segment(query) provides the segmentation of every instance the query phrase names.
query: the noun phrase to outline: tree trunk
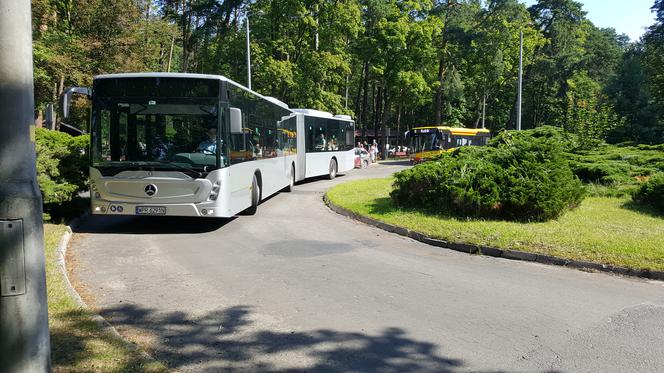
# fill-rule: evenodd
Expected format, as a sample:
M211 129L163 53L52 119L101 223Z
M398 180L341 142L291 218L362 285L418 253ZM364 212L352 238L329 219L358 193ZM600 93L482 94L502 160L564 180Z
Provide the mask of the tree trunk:
M382 88L379 84L378 89L378 90L375 96L374 97L373 118L374 139L377 139L380 119L380 114L379 116L382 97Z
M437 79L439 83L439 86L436 91L435 101L435 123L437 126L441 125L442 119L442 91L443 87L442 87L444 75L444 62L442 58L439 61L439 63Z
M64 91L64 82L65 78L63 74L62 76L61 74L59 84L58 93L56 97L56 100Z
M483 99L480 99L478 105L477 113L476 118L473 125L473 128L477 129L482 118Z
M360 114L361 114L360 118L362 127L362 137L366 140L366 133L367 121L366 114L367 116L368 94L369 72L369 61L365 61L364 67L363 80L363 85L362 94L363 96L362 101L362 105Z
M386 147L388 142L387 131L387 117L389 105L389 94L387 90L385 90L383 96L384 97L383 102L381 109L381 122L382 144L382 149L383 159L387 159L388 154Z
M171 68L173 52L175 39L175 35L172 35L172 38L170 46L169 56L167 66L167 72L170 72Z
M400 90L399 95L396 117L396 139L395 146L399 146L402 145L401 138L401 121L403 106L403 90Z

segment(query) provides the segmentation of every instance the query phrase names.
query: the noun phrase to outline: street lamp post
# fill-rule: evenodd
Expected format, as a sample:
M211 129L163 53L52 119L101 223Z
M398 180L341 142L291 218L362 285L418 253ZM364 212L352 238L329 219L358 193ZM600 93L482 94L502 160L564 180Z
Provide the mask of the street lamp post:
M251 91L252 88L251 77L251 63L250 40L250 32L249 19L249 15L247 12L246 19L246 49L247 71L247 75L248 87Z
M519 64L518 83L517 113L517 123L516 128L519 132L521 129L522 105L522 89L523 67L523 32L521 30L520 35Z
M35 152L34 103L31 15L30 1L0 0L0 372L46 372L50 370L50 353L43 240L42 201L36 177Z

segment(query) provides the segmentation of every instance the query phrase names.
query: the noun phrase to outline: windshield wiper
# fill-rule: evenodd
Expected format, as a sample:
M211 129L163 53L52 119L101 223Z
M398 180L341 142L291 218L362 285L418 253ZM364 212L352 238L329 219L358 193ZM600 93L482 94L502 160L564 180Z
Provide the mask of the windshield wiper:
M105 167L112 167L116 169L132 170L136 169L141 170L159 167L163 165L169 166L169 168L195 174L199 177L203 177L203 172L208 172L207 167L209 166L205 166L202 172L193 168L182 166L178 164L174 163L170 161L165 161L156 160L152 161L125 161L114 163L108 163L98 166Z
M197 173L198 177L203 177L203 173L202 172L192 168L179 165L175 163L168 161L163 161L159 160L161 161L153 161L153 162L170 166L181 171Z

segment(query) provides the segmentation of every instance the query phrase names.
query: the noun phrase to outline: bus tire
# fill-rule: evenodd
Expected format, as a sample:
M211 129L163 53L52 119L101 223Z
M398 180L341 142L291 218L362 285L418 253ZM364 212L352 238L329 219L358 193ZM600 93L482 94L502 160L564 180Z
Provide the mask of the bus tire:
M295 180L295 166L293 165L292 164L290 176L290 180L289 185L283 190L286 192L291 192L294 190Z
M256 175L254 174L252 182L251 201L251 206L244 211L244 215L252 215L256 214L258 205L260 202L260 194L261 192L259 183Z
M333 179L337 176L338 167L336 159L332 158L330 162L329 170L328 179L332 180Z

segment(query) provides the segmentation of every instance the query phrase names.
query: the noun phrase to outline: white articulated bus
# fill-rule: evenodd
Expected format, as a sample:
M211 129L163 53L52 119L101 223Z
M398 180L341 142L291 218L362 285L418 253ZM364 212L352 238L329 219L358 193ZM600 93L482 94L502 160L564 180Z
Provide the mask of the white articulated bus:
M325 175L331 178L354 167L354 122L347 116L334 116L328 113L306 109L291 110L281 101L258 94L222 76L212 75L165 73L130 73L95 76L92 90L85 88L70 88L63 96L63 113L67 117L72 94L85 94L92 99L90 167L91 208L93 214L112 215L155 215L229 217L241 212L254 214L260 201L281 190L291 191L295 182L310 177Z
M305 154L304 158L297 163L300 168L297 173L298 180L311 177L326 175L330 178L334 178L338 172L345 172L354 168L354 124L350 116L342 115L334 116L330 113L309 109L292 109L298 116L298 140L303 142L298 148L299 154Z

